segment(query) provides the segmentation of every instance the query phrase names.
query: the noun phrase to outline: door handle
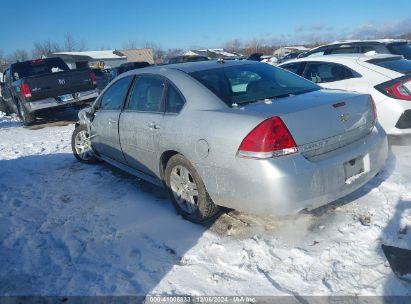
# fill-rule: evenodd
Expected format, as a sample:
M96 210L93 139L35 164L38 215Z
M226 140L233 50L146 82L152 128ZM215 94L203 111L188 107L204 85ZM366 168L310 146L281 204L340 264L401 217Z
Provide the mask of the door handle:
M110 119L109 118L108 122L111 126L111 124L115 124L119 121Z
M147 125L149 129L154 130L156 130L160 129L160 126L155 123L156 122L152 122Z

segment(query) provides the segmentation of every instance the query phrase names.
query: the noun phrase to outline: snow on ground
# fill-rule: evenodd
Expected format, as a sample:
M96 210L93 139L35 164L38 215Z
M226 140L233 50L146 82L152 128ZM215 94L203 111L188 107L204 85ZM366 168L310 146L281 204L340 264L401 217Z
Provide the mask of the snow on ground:
M411 285L396 278L392 272L381 250L381 243L411 249L411 152L408 146L394 146L384 171L360 190L312 213L281 218L263 218L236 212L221 215L215 222L207 226L196 225L186 221L176 214L164 191L120 172L105 164L89 165L78 163L71 154L70 141L73 124L58 126L52 124L36 128L23 128L16 118L5 117L0 112L0 295L134 295L153 294L174 295L179 294L204 295L411 295Z

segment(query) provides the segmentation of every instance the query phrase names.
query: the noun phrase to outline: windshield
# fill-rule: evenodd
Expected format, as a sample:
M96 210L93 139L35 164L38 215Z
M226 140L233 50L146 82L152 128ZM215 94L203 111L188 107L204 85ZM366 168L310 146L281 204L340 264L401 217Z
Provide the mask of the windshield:
M48 59L40 59L18 63L14 64L12 69L13 77L14 81L19 80L19 79L36 75L46 74L64 71L68 71L69 70L68 66L64 62L64 61L59 58L52 58Z
M405 57L403 58L410 59L411 59L411 45L407 43L402 43L400 44L392 44L387 46L387 47L390 51L392 54L401 55Z
M398 72L405 74L411 73L411 60L401 59L372 59L374 60L369 60L368 62L379 66L385 68Z
M310 91L319 90L319 86L287 71L265 64L257 63L255 64L248 64L201 71L190 73L190 75L203 84L215 94L229 106L236 103L238 104L268 99L278 98L291 95L299 94Z

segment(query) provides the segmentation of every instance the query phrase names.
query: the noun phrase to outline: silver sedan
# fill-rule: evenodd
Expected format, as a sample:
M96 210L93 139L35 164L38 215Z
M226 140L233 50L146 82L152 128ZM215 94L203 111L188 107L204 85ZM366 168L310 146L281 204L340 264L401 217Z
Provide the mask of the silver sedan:
M192 222L201 222L212 218L222 206L258 214L290 214L324 205L352 192L366 183L380 171L387 157L387 138L378 123L372 98L368 95L325 89L287 71L265 64L246 61L219 61L185 63L140 69L123 74L112 81L91 107L79 113L80 120L72 136L72 146L75 157L82 162L90 163L102 160L147 181L168 189L172 201L178 212Z

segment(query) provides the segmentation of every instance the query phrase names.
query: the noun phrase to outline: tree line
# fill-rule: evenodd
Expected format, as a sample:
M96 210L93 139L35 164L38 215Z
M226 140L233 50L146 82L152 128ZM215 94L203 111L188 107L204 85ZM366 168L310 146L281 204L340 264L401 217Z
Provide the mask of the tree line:
M59 43L55 41L47 40L34 42L30 50L24 49L17 49L6 55L0 48L0 72L2 72L10 63L40 58L54 52L87 51L89 49L85 41L76 39L71 33L66 33L63 38L63 41ZM257 52L268 55L273 53L273 51L279 47L277 44L270 44L263 40L254 39L244 42L239 39L232 39L222 44L222 47L229 52L233 52L247 56ZM121 49L150 48L153 50L153 58L156 63L161 63L167 59L184 54L186 50L179 48L175 48L163 49L160 44L153 42L146 42L140 43L134 40L130 40L122 44ZM93 48L93 50L111 49L111 47L107 45ZM191 49L206 49L206 46L195 46Z

